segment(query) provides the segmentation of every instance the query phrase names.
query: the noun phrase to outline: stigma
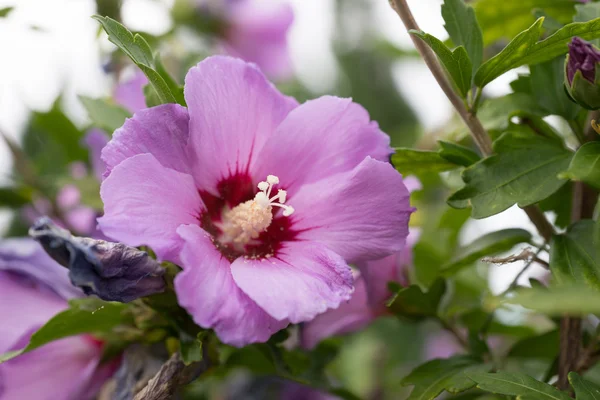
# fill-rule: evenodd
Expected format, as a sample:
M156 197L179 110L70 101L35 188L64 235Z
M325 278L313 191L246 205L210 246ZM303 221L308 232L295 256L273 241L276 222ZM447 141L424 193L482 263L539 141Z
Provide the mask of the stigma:
M269 227L273 219L273 207L277 207L283 210L283 216L289 216L293 214L294 208L285 204L287 195L287 191L279 189L271 198L274 187L279 184L279 177L272 175L268 175L266 180L257 184L259 190L256 194L254 198L238 205L231 209L224 209L222 216L222 221L217 224L222 233L218 239L221 244L230 245L239 250L243 250L244 245L252 244L259 236L263 232Z

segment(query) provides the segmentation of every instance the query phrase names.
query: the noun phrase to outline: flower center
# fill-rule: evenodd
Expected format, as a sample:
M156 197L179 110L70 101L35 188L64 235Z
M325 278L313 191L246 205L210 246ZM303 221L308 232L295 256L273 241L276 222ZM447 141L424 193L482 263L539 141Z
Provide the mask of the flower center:
M245 245L250 244L256 244L256 240L262 232L266 231L273 221L273 207L279 207L283 209L283 215L287 217L291 215L294 211L293 207L284 204L286 200L287 191L279 189L273 197L270 197L274 186L279 183L278 177L273 175L268 175L266 180L258 184L259 191L253 199L244 202L230 209L226 208L223 212L221 221L215 225L222 231L217 240L222 244L227 245L232 245L235 249L239 251L243 250Z

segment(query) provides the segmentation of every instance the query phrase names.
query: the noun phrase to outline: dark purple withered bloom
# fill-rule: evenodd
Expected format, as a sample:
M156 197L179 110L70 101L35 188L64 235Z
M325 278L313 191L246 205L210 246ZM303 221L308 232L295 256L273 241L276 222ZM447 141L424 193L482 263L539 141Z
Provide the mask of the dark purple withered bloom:
M23 348L29 341L32 334L56 314L68 308L67 300L82 296L82 292L70 285L66 270L51 259L35 241L26 238L1 240L0 245L0 328L0 354ZM78 335L55 341L4 363L0 364L0 399L5 400L38 399L74 399L89 400L95 397L103 383L109 378L116 368L116 363L101 364L103 343L87 335Z
M595 81L596 71L596 65L600 60L600 51L591 44L583 40L578 37L574 37L572 41L569 45L569 56L566 69L567 69L567 76L569 84L572 84L577 71L580 71L585 79L592 83Z
M161 292L165 289L165 282L163 278L164 270L157 261L151 258L147 253L120 243L116 243L93 239L72 236L69 232L55 225L48 218L43 218L30 228L30 235L41 244L49 255L60 264L68 268L70 279L73 285L80 288L88 295L93 294L104 300L111 301L128 302L138 298Z

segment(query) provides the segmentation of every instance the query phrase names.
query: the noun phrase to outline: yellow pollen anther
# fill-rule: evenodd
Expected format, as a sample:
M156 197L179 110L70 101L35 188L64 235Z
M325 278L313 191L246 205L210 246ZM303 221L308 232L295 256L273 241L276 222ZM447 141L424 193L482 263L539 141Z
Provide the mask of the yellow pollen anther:
M294 212L294 208L288 205L284 205L287 195L285 190L279 189L274 197L270 197L273 186L279 183L279 178L273 175L269 175L266 181L261 182L257 185L259 190L253 199L240 204L231 209L227 209L223 212L222 222L217 225L221 229L222 234L219 238L220 242L225 244L230 243L239 249L243 249L243 246L255 239L270 226L273 218L272 209L273 206L283 208L283 216L289 216Z

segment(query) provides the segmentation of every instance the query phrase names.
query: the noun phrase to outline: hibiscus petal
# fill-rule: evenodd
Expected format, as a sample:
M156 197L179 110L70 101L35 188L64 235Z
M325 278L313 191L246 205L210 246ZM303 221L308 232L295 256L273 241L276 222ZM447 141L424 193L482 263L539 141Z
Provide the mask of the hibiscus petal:
M240 257L232 263L231 269L235 282L245 293L270 315L279 320L288 319L293 323L308 321L330 308L337 308L341 302L349 299L353 289L353 281L351 269L340 256L318 243L312 242L285 242L275 257L253 260Z
M302 186L296 195L290 197L287 203L293 206L296 210L293 216L293 229L299 231L298 239L322 242L349 262L381 258L403 249L408 232L409 215L415 210L410 207L408 190L404 185L401 175L389 164L368 157L350 172L335 175L312 184Z
M366 109L350 100L329 96L325 96L318 99L306 102L291 112L278 128L275 134L261 150L253 176L260 177L270 174L278 176L283 186L292 194L303 184L315 182L334 174L351 170L368 156L387 162L392 151L389 137L380 130L376 122L371 122Z
M191 176L165 167L151 154L138 154L120 163L102 184L100 193L104 204L104 216L97 220L103 233L112 238L131 246L149 245L155 252L159 259L177 262L180 248L183 243L176 231L181 224L196 224L204 206Z
M0 271L0 320L4 322L0 323L0 354L10 350L23 334L44 324L52 317L68 307L68 303L49 288L39 284L36 280L10 272ZM63 268L57 265L57 268Z
M101 356L100 348L91 341L83 336L78 336L59 340L20 356L0 365L0 398L8 400L27 399L52 400L58 399L73 400L85 400L94 398L97 393L88 393L86 389L90 386L91 381Z
M412 263L412 249L418 240L420 233L419 228L410 228L404 249L397 253L378 260L371 260L366 262L362 262L357 264L366 283L369 302L372 307L383 307L385 303L392 295L387 287L390 281L398 282L403 286L407 286L411 283L408 280L408 269Z
M376 316L368 306L366 284L360 275L355 281L355 290L350 299L346 302L342 302L337 309L328 310L324 313L319 315L309 322L303 325L301 329L301 338L302 346L309 349L313 348L322 340L331 336L344 334L359 330L368 325Z
M115 131L111 140L102 151L101 158L107 166L103 176L108 177L113 169L121 162L135 155L149 153L153 155L163 166L182 172L189 172L189 163L186 149L188 138L188 123L189 119L187 109L176 104L165 104L158 106L138 111L132 118L126 120L125 124Z
M103 131L99 129L92 129L86 133L83 139L83 143L87 148L89 152L89 159L92 166L92 171L95 177L100 181L106 168L106 166L101 157L102 151L109 141L109 136Z
M295 100L280 93L254 65L229 57L216 56L207 58L189 71L185 80L185 94L190 116L190 143L196 181L199 187L218 196L217 184L224 179L237 173L245 173L262 147L272 135L278 125L297 104Z
M24 275L49 287L61 297L68 300L72 298L81 297L83 293L72 285L68 276L68 270L57 263L49 256L46 253L42 247L32 239L28 238L9 238L0 240L0 271L11 271L20 275Z
M238 288L232 277L231 270L231 264L215 247L209 234L196 225L188 225L180 227L177 231L185 242L181 256L183 271L175 277L175 287L178 298L179 304L187 310L197 324L205 328L213 328L222 341L231 345L240 346L255 342L265 342L275 332L287 326L287 321L277 321L270 316Z
M286 79L292 74L292 67L288 49L287 33L294 19L294 14L291 5L285 2L238 1L229 3L229 9L226 16L229 27L226 34L225 46L229 53L248 61L254 62L270 77L276 79Z
M135 68L134 75L128 79L118 84L116 88L113 96L116 102L131 112L134 113L142 109L146 108L146 102L143 88L148 82L147 78L143 72L139 69Z

